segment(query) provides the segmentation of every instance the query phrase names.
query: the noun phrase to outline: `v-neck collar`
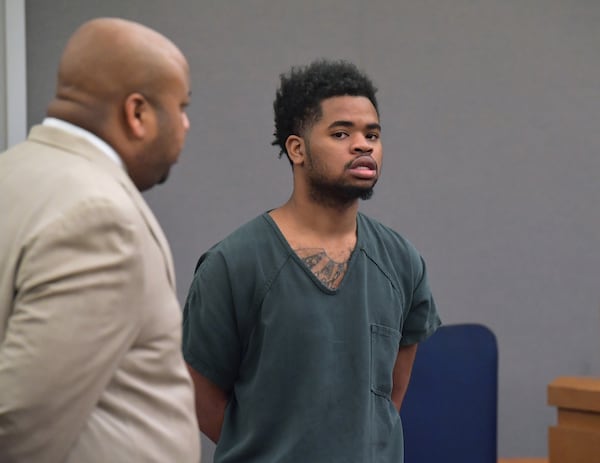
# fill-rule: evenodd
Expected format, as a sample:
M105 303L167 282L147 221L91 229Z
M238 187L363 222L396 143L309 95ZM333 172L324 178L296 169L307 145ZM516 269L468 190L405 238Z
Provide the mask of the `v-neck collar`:
M348 265L340 283L337 288L331 288L325 285L304 262L290 245L288 241L277 224L268 211L263 214L263 217L272 228L279 239L297 265L305 272L317 287L323 292L327 294L334 295L341 292L347 281L355 260L356 260L357 251L362 248L361 243L361 232L360 221L357 213L356 228L357 239L353 250L348 261Z

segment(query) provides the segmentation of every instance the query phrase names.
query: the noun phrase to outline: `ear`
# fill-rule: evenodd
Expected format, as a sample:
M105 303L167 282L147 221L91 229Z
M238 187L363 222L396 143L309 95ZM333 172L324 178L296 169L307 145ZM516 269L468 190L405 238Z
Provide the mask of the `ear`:
M295 135L290 135L287 139L285 145L286 151L290 160L293 165L301 165L304 163L305 155L305 142L303 138L299 136Z
M151 107L147 99L140 93L136 92L127 96L124 103L125 123L131 134L136 138L144 138L149 129L148 123L149 124L152 112L151 111Z

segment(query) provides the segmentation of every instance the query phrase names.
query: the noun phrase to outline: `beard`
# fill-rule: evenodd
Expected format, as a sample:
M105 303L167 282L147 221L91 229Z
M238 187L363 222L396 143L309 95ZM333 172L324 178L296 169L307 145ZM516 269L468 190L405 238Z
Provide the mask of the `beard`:
M168 171L161 176L157 183L158 184L163 184L168 180L170 171Z
M327 205L345 205L353 202L358 199L367 200L373 196L374 184L369 187L362 187L354 185L345 184L341 182L327 181L325 179L312 177L310 180L310 195L312 199L319 203Z
M310 197L316 202L329 207L342 208L350 205L358 199L367 200L373 196L374 189L377 179L374 180L370 186L360 186L350 183L343 178L335 178L327 177L321 168L311 155L309 150L307 150L307 159L309 190ZM346 168L350 167L349 163Z

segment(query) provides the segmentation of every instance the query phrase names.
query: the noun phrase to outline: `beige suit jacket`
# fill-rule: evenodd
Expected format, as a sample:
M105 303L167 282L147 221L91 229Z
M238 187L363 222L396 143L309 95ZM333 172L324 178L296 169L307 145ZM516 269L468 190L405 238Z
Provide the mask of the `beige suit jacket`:
M199 436L194 410L193 388L180 353L181 314L176 295L172 260L167 242L151 211L123 169L85 140L53 127L35 126L27 141L0 155L0 462L84 462L156 462L197 463L199 459Z

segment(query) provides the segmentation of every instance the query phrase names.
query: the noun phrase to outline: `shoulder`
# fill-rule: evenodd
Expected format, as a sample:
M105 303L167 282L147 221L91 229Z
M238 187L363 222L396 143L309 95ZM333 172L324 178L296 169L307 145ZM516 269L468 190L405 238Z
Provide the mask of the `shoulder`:
M378 221L363 214L359 213L358 217L359 231L363 235L359 237L361 249L364 253L387 273L395 276L410 274L418 279L423 271L423 262L420 253L410 241L396 231Z
M393 229L385 225L378 221L363 214L359 213L358 215L359 229L363 234L361 243L365 250L377 253L381 253L387 250L404 255L412 259L420 255L416 248L409 240Z
M240 280L239 276L244 275L243 281L259 279L267 279L283 265L288 258L290 254L275 226L266 213L264 213L241 226L222 240L213 246L200 257L196 267L196 273L206 278L211 278L218 274L226 273L233 279Z
M131 226L138 226L142 224L142 218L130 193L123 183L128 180L124 172L121 180L111 169L106 169L84 157L55 148L26 142L1 155L3 163L0 168L0 206L6 211L15 229L27 230L27 234L36 235L51 226L62 227L70 223L81 227L87 224L96 225L103 221L112 223L117 222ZM20 208L10 207L11 203L20 205Z
M256 217L242 225L217 244L214 248L218 248L224 251L236 251L241 248L245 248L251 245L260 246L273 241L275 233L271 223L268 218L268 214L264 213Z
M269 218L267 213L264 213L244 224L231 233L208 250L204 255L219 254L228 260L246 260L248 257L253 258L257 258L274 250L283 250L283 244L274 224Z

